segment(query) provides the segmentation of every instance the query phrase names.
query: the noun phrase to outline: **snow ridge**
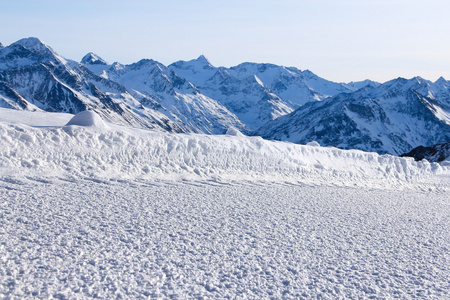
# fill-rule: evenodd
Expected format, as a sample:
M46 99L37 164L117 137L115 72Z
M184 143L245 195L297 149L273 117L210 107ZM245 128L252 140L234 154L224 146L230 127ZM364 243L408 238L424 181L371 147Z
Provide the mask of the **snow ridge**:
M112 129L105 126L99 131L99 117L90 111L77 115L71 123L96 126L72 126L35 128L20 124L0 123L0 141L3 146L0 150L0 174L11 176L31 176L61 178L94 178L100 180L134 179L139 178L147 180L156 178L178 180L182 179L205 180L256 180L286 182L298 182L349 186L398 187L409 187L420 186L425 183L445 187L448 183L450 168L447 164L430 163L426 161L418 162L411 158L403 158L359 151L320 147L316 144L306 145L266 141L259 137L249 137L241 135L235 130L230 130L228 135L211 136L200 134L174 134L136 130L116 126Z

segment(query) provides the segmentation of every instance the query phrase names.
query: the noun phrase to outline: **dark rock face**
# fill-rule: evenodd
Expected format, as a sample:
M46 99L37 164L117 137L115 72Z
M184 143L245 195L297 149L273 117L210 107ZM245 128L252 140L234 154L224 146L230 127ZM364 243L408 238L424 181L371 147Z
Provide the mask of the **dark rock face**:
M450 158L450 141L445 143L439 144L430 147L420 146L415 148L411 151L400 156L404 157L413 157L417 161L425 159L431 162L440 162Z

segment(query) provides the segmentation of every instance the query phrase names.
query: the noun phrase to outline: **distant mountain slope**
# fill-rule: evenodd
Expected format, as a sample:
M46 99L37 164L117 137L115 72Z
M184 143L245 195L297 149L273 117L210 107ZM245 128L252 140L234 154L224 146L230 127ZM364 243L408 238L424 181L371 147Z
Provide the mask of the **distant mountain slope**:
M123 66L117 63L111 66L98 56L92 53L87 54L80 63L68 60L60 56L51 48L36 38L27 38L0 50L0 106L8 108L32 110L41 109L46 111L75 113L85 110L94 110L110 121L121 124L138 127L159 129L176 132L190 132L223 133L230 127L235 127L245 132L249 131L237 117L216 101L198 93L195 87L184 79L179 77L166 67L154 61L146 60L127 66Z
M450 112L448 104L449 95L448 82L443 80L433 83L417 77L410 80L399 78L378 86L368 86L351 93L343 93L323 101L304 105L292 113L267 124L256 132L264 138L289 141L305 144L310 141L314 140L325 146L333 146L347 149L352 148L383 153L399 154L404 153L419 145L428 144L435 144L450 140Z

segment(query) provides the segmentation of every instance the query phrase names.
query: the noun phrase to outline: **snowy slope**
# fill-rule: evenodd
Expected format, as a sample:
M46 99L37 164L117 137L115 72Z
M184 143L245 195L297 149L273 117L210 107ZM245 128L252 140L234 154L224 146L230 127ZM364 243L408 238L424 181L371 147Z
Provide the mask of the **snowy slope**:
M302 71L293 67L278 66L273 64L249 63L243 63L230 68L220 67L214 67L203 55L192 61L178 61L168 67L191 82L204 94L219 101L242 120L250 129L255 130L266 123L291 112L300 106L310 102L315 102L340 93L352 91L356 88L349 88L344 84L332 82L321 78L308 70ZM361 88L374 83L367 81L356 84Z
M287 100L284 100L277 95L254 74L247 73L246 76L234 76L230 74L231 69L221 68L214 67L203 55L198 58L190 61L179 61L170 65L169 68L195 84L198 88L200 92L218 101L234 114L249 128L254 130L266 123L288 113L292 112L294 107L299 106Z
M177 182L96 182L81 180L53 183L26 179L11 181L0 178L0 298L34 298L175 299L232 299L236 298L259 299L372 299L448 299L449 249L449 216L448 194L444 193L258 183Z
M221 90L226 89L219 85L214 86L208 81L219 73L226 74L236 82L242 81L256 76L270 91L288 103L293 108L311 101L317 101L344 92L348 92L352 89L347 88L344 84L331 82L320 77L308 70L302 71L293 67L287 67L264 63L250 63L246 62L230 68L214 67L203 55L197 59L189 61L179 61L170 65L169 67L201 89L205 88L209 90ZM360 83L360 88L370 83L369 82L364 83Z

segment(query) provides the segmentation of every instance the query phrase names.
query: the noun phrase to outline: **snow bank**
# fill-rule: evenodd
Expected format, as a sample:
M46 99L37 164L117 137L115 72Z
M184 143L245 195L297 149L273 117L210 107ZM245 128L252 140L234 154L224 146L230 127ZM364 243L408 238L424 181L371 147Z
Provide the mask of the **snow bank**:
M163 179L215 180L220 181L253 180L335 185L344 186L392 187L433 185L448 188L450 180L450 164L444 163L415 162L412 158L403 158L354 150L341 150L336 148L314 147L283 142L266 141L259 137L226 135L216 136L196 134L173 134L132 129L110 125L108 127L92 113L75 116L68 124L81 126L48 127L36 128L25 125L0 122L0 176L27 176L47 178L93 178L101 180L134 179L154 180ZM90 130L92 128L104 128L102 131Z

